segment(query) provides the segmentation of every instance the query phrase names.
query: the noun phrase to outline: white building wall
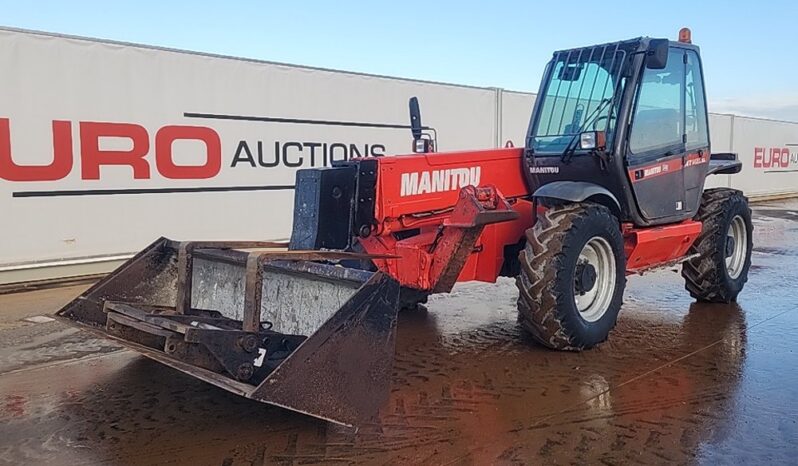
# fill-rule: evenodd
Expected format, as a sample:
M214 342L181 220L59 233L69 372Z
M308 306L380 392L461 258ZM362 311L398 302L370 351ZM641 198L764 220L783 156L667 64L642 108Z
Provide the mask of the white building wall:
M519 147L524 146L530 118L535 100L534 94L511 91L501 91L502 100L501 135L499 141L499 145L504 146L507 141L511 141L514 146Z
M733 117L729 115L714 114L710 114L709 119L711 150L716 153L733 152L731 139L732 131ZM729 187L730 179L731 175L715 175L707 178L705 187L709 188L720 187Z
M734 120L733 147L743 162L744 168L743 172L731 178L731 186L744 191L747 195L752 197L791 194L798 192L798 123L794 123L735 116Z

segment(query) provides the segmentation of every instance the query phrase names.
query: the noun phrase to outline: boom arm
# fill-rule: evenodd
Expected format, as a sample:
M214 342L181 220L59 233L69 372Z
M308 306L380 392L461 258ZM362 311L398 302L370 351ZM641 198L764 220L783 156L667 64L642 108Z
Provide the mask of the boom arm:
M369 254L394 254L400 259L375 259L376 266L399 281L403 286L430 292L447 292L458 281L476 280L494 282L498 276L505 260L505 247L517 244L533 222L532 205L527 199L529 193L522 171L522 149L498 149L479 151L413 155L381 158L376 161L376 183L374 187L374 215L367 235L360 234L359 242ZM369 193L358 192L358 202L368 200Z
M380 158L377 164L376 200L374 214L375 233L380 236L441 223L441 217L446 217L457 202L460 189L468 185L477 186L493 185L510 202L530 195L523 174L522 158L523 149L511 148L477 151L411 155Z

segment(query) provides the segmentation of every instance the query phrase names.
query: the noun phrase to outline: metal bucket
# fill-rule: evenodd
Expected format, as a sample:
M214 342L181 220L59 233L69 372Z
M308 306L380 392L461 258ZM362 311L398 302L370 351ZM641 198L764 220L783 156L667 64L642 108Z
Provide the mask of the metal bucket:
M58 315L71 323L114 340L153 359L236 394L345 425L359 425L374 417L387 398L394 355L396 323L399 299L399 283L384 274L336 266L331 261L364 257L358 254L316 251L269 251L247 252L239 249L267 248L279 245L262 242L176 242L162 237L59 311Z

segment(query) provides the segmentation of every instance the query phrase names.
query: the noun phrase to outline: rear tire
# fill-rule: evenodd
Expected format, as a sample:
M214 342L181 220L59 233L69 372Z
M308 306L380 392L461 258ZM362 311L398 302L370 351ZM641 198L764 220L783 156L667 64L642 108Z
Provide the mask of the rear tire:
M747 198L740 191L726 188L707 189L703 194L701 204L695 219L702 222L702 232L690 249L688 255L698 254L698 256L683 263L682 274L685 280L685 286L693 298L701 301L717 303L727 303L735 301L747 280L751 261L753 227Z
M528 243L519 255L521 270L517 279L519 322L538 343L553 349L577 351L590 348L606 340L611 329L615 326L625 287L625 262L624 243L617 218L606 207L594 204L571 204L549 208L526 233Z

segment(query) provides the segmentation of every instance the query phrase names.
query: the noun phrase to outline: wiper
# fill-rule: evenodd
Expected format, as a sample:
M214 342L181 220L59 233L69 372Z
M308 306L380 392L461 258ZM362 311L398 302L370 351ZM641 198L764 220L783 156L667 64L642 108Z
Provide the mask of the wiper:
M576 149L575 141L576 142L587 125L593 123L599 114L613 99L608 97L603 99L592 113L587 116L583 124L578 129L569 141L561 157L561 161L565 163L565 162L569 161Z

